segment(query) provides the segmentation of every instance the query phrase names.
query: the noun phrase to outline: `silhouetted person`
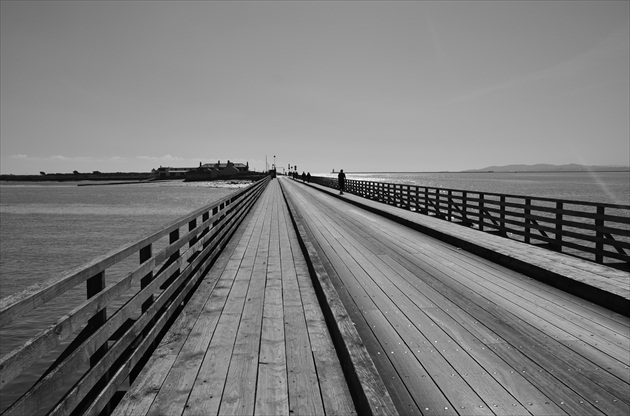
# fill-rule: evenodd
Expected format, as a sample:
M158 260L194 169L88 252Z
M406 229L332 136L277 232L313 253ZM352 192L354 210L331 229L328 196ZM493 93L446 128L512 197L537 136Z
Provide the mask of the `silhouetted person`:
M345 189L345 180L346 176L342 169L341 169L338 175L338 185L340 190L340 194L343 194L343 192Z
M302 177L302 181L305 182L306 180L306 175L304 171L301 176Z
M311 177L311 175L309 171L306 176L307 182L308 183L310 183Z

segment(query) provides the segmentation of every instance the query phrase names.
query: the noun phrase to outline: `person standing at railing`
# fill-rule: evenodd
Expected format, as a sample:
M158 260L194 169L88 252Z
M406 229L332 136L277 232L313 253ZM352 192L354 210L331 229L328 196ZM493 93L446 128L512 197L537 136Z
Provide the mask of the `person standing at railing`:
M307 183L310 183L311 177L311 175L309 171L306 176Z
M345 188L345 182L346 176L342 169L341 169L338 175L338 185L340 190L340 194L342 195Z

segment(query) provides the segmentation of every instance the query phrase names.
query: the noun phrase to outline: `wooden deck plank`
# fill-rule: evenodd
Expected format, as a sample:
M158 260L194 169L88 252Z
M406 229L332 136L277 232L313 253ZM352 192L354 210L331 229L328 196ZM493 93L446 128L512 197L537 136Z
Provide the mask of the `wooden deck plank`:
M281 287L268 285L265 290L265 304L263 314L263 323L261 340L260 355L258 366L258 380L255 411L256 415L289 415L289 408L287 378L287 370L284 327L282 295Z
M292 226L286 205L282 203L279 208L279 224L280 238L283 256L286 261L292 261L295 267L298 284L303 306L305 319L320 387L325 413L329 415L355 415L356 411L337 356L315 293L305 258L299 249L296 233Z
M263 306L267 272L267 265L269 254L269 244L271 231L271 217L272 209L267 202L265 213L261 214L264 218L249 285L236 338L219 411L222 415L249 414L254 414L256 391L256 384L262 322Z
M448 415L459 414L452 401L448 399L435 381L433 377L422 364L414 352L413 347L407 344L397 329L388 322L380 310L367 311L365 315L370 325L374 330L383 331L389 336L381 340L383 349L380 353L387 356L395 365L397 371L405 382L406 387L423 414Z
M302 414L322 414L324 410L309 338L295 267L289 253L284 253L288 261L283 261L282 271L283 275L283 290L285 325L287 333L286 343L287 357L289 396L289 405L291 413Z
M241 314L222 314L220 318L212 340L205 355L204 360L190 394L183 415L188 416L193 416L201 414L213 415L218 413L233 349Z
M280 232L278 215L274 215L272 219L269 245L267 269L267 280L265 288L259 361L258 366L258 375L255 414L260 415L289 415L289 406L284 324L282 288L282 274L280 262ZM276 213L277 214L277 201L274 200Z

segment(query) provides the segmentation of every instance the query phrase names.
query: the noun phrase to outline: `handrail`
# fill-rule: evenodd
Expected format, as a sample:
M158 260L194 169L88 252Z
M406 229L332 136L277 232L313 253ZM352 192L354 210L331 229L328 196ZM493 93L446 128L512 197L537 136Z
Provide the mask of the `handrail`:
M630 263L630 205L624 205L496 193L379 182L346 179L344 191L362 197L481 230L487 232L582 258L602 264L625 267ZM309 181L334 189L339 189L338 179L328 177L312 176Z
M87 288L87 299L78 306L72 307L55 324L40 332L23 345L0 358L0 389L4 389L25 370L54 350L57 355L56 360L37 382L33 383L26 393L8 408L2 415L57 414L83 413L98 414L109 406L113 397L126 380L132 381L139 372L146 354L153 349L163 331L199 282L269 182L267 177L218 201L196 210L168 225L42 284L32 286L23 291L0 300L0 328L17 323L30 312L84 282ZM138 255L139 263L132 267L123 278L109 285L105 281L106 271L133 255ZM60 395L57 386L69 380L77 381ZM155 253L158 243L165 247Z

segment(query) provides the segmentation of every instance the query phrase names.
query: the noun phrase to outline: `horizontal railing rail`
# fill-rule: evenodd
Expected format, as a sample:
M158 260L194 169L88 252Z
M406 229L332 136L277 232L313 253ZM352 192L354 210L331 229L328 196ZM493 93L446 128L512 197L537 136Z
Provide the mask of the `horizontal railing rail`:
M411 185L346 179L344 191L359 196L408 210L431 216L527 243L536 245L599 263L625 267L630 263L630 205L624 205L524 196ZM340 189L337 178L313 176L309 181L335 189Z
M17 325L36 309L85 283L85 301L69 305L61 318L19 347L0 358L0 389L11 388L11 382L33 365L52 353L54 361L28 389L4 411L2 415L67 414L99 414L112 408L116 394L136 377L150 352L154 349L169 323L176 315L269 182L267 177L216 202L190 213L156 232L140 238L44 284L34 286L0 300L0 329ZM120 265L128 267L119 280L107 284L106 277L109 270ZM60 391L61 385L69 387Z

